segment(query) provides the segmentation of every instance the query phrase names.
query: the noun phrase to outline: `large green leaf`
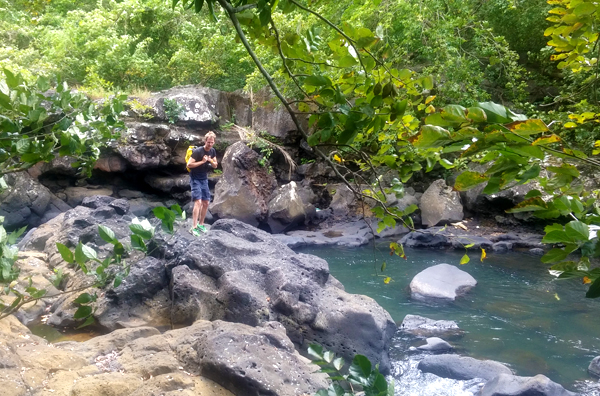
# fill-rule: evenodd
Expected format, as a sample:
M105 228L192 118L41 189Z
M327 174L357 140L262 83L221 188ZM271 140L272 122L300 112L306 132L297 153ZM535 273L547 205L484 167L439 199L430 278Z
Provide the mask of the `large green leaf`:
M57 248L63 259L65 261L68 263L73 263L75 260L74 256L70 249L66 246L65 245L60 243L56 243Z
M547 263L551 263L563 260L567 257L569 253L563 249L555 248L553 249L552 249L544 255L541 259L542 262Z
M82 319L87 317L91 315L92 313L92 307L84 305L85 306L80 306L77 310L74 315L74 319Z
M588 290L586 294L586 298L596 298L600 297L600 277L598 277L592 284Z
M542 120L536 119L531 119L524 121L517 121L505 126L513 132L521 136L526 136L543 133L548 131L548 128Z
M421 132L413 142L413 145L418 148L433 148L440 147L447 143L451 142L450 133L445 129L437 126L429 125L425 125L421 128Z
M458 176L455 181L454 188L459 191L466 191L472 188L477 185L489 180L489 177L476 172L469 171L465 171Z
M508 115L508 109L502 105L491 102L480 102L477 106L485 111L486 117L488 122L493 123L500 123L502 124L511 122L512 120Z
M589 240L589 230L588 225L580 221L572 221L567 223L565 227L565 232L569 238L575 241L583 242Z
M332 85L331 81L328 77L322 76L309 76L304 79L304 84L318 87L321 86L330 86Z
M349 375L356 379L359 383L364 384L368 384L368 379L371 374L372 367L371 363L368 358L362 355L356 355L349 369Z
M114 232L109 228L103 225L99 225L98 227L98 231L101 238L105 241L109 243L116 243L116 237Z
M547 243L551 244L556 243L567 243L572 242L572 241L565 231L561 231L556 230L548 232L544 237L543 236L542 243Z
M518 204L514 207L506 211L508 213L514 213L525 212L536 211L547 210L547 204L539 197L533 197L528 199L527 199Z

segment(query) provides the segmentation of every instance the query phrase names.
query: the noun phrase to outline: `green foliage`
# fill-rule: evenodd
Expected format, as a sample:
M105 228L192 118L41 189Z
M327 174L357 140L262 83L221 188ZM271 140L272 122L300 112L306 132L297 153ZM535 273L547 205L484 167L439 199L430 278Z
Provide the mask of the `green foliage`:
M94 163L99 156L101 147L118 138L123 125L118 119L118 115L123 109L124 96L118 95L100 104L93 103L83 94L71 91L66 83L60 82L53 84L48 78L40 77L33 83L27 82L21 74L4 69L4 77L0 79L0 175L28 168L41 161L50 161L58 155L71 157L76 160L71 165L84 174L91 174Z
M311 344L308 349L308 353L311 357L314 363L321 367L320 372L328 374L332 382L328 389L322 389L317 392L315 396L342 396L360 394L367 396L394 396L394 385L393 380L389 384L384 376L380 373L377 366L373 367L368 358L362 355L356 355L353 359L352 363L347 370L349 374L343 374L345 363L344 359L341 357L336 358L333 352L324 350L319 344Z
M169 123L173 124L176 123L184 110L184 107L177 102L176 100L172 99L165 98L163 101L163 105L164 111Z
M11 233L7 233L2 224L4 220L4 217L0 216L0 283L10 283L17 279L19 273L18 269L14 264L17 258L18 250L14 245L18 237L25 231L25 227Z
M183 84L201 84L224 90L232 91L243 87L248 73L252 73L252 67L242 49L235 42L233 32L225 25L208 22L208 13L199 15L178 9L174 10L163 0L88 1L75 3L67 0L39 1L32 2L0 0L0 44L0 66L8 65L15 70L27 70L33 74L59 75L66 80L82 84L86 92L102 95L113 88L120 90L131 90L135 87L144 87L155 90Z
M143 104L139 101L136 99L134 99L127 102L126 102L134 113L143 118L148 120L153 118L154 117L152 113L152 107Z
M398 218L411 228L408 213L386 206L386 190L379 183L379 177L368 181L364 174L381 169L396 171L402 183L408 181L416 171L432 171L436 166L447 170L461 168L468 162L477 162L486 166L484 172L468 171L458 177L455 188L463 190L485 183L484 193L493 194L503 189L536 180L552 199L541 199L542 192L532 193L511 212L528 211L543 219L570 217L577 219L544 238L546 243L568 243L567 251L561 254L553 253L552 259L577 251L582 257L579 265L561 263L551 268L563 277L579 275L594 285L599 275L585 265L595 254L595 241L589 238L588 226L597 224L600 215L589 192L583 190L578 180L580 173L574 165L580 161L595 167L600 165L580 150L570 147L540 119L531 119L495 102L475 100L479 97L470 91L466 107L457 104L443 105L447 101L462 101L445 87L447 75L434 74L436 69L424 68L420 74L398 66L398 61L381 61L377 54L386 60L390 48L405 48L397 43L389 44L393 38L405 37L413 28L404 20L393 27L406 33L388 34L391 26L379 25L374 30L365 27L357 15L369 7L354 3L347 9L355 13L354 18L345 18L338 27L315 11L294 0L251 3L243 0L239 9L224 0L207 0L208 5L220 5L233 24L242 42L275 93L294 117L298 114L307 115L310 134L296 121L296 126L306 135L308 143L320 153L320 147L337 147L327 156L332 166L344 168L343 172L374 187L361 192L379 204L373 211L381 220L379 227L394 226ZM420 16L435 20L434 26L447 26L448 31L430 29L421 23L416 24L425 43L419 50L443 52L436 43L448 43L459 37L460 44L454 47L487 53L489 64L485 73L497 80L506 81L505 88L520 76L515 54L510 52L504 39L494 36L488 27L471 18L469 4L452 2L438 5L461 15L459 19L443 19L434 7L435 15L425 8ZM295 92L297 111L283 97L274 80L257 56L249 41L263 49L268 48L280 57L279 78L287 77L286 92ZM291 29L275 14L276 9L285 14L302 14L318 20L321 26L308 23ZM396 7L409 7L411 1L397 3ZM482 249L481 260L485 259L487 253ZM595 296L594 287L587 296ZM460 261L464 264L469 260L467 256ZM513 97L520 97L517 89ZM395 14L400 10L392 6Z

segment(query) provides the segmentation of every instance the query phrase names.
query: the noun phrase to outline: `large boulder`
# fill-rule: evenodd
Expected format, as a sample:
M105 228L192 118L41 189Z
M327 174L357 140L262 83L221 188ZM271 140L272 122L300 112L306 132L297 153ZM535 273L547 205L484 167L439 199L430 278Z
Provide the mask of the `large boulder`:
M327 387L326 375L315 372L316 366L298 354L281 325L270 321L263 326L253 327L235 323L199 321L184 329L168 331L163 334L151 326L119 330L84 342L64 341L51 345L45 340L35 336L11 315L0 322L0 384L3 396L40 396L45 394L94 396L99 395L143 396L150 395L218 396L249 395L298 396L315 393L318 389Z
M576 394L565 389L561 385L554 382L545 376L540 374L533 377L522 377L503 373L487 382L481 390L480 396L575 396Z
M448 187L443 179L440 179L435 181L429 186L420 199L420 204L422 224L426 226L434 226L440 224L445 224L462 220L464 216L463 209L460 199L459 193Z
M34 227L40 224L42 219L52 202L58 202L58 200L50 190L35 180L26 172L18 172L5 175L5 180L8 186L4 191L0 192L0 216L4 217L3 226L8 229L12 229L24 226L29 226ZM54 209L61 210L61 204L56 204Z
M468 380L476 378L480 378L486 380L490 380L501 374L512 375L512 371L508 367L501 363L489 360L480 360L469 357L464 357L452 354L444 354L442 355L433 355L427 356L419 362L418 369L424 372L431 373L444 378L449 378L459 380Z
M157 233L158 248L153 250L153 255L142 259L134 250L127 259L132 269L129 275L116 289L109 284L98 299L94 317L103 328L112 330L124 327L186 325L201 319L222 320L256 326L277 320L285 327L288 337L301 349L316 341L349 360L357 353L365 355L374 362L378 362L383 372L389 371L390 363L386 348L396 328L389 314L370 298L346 293L329 273L328 266L324 260L305 254L297 254L267 233L242 222L230 219L217 221L208 233L198 238L193 237L184 226L179 228L174 238ZM29 249L39 249L48 255L48 264L67 275L69 289L87 284L87 278L64 262L56 246L56 241L73 248L81 241L94 248L102 258L112 250L112 244L106 243L98 234L98 225L102 224L112 229L116 238L124 243L128 242L130 213L120 216L112 205L116 200L94 209L80 206L65 213L34 231L25 245ZM53 304L48 322L58 327L73 326L77 305L74 296L62 296ZM102 198L92 202L102 205Z
M272 193L277 187L276 179L267 169L258 163L259 155L242 142L238 142L228 147L222 161L223 174L215 188L215 196L210 208L211 213L219 218L230 218L237 219L254 226L266 222L269 209L268 205Z
M388 313L368 297L349 294L340 289L329 273L326 261L309 255L297 254L265 232L235 220L219 220L211 228L210 232L199 239L193 239L184 232L166 251L171 267L186 266L193 271L198 279L193 287L201 291L196 299L197 308L190 307L190 298L179 298L173 305L173 309L188 312L187 321L191 311L202 317L208 311L212 320L220 319L239 322L254 326L273 320L282 323L292 341L303 348L313 342L319 343L349 359L356 353L360 353L379 363L385 373L389 368L389 359L385 348L395 330L395 326ZM184 289L190 290L188 273ZM179 288L174 277L172 288ZM220 303L215 306L214 299ZM178 301L183 303L180 309Z
M589 373L596 376L596 377L600 377L600 356L598 356L593 359L588 368Z
M305 221L306 215L303 201L299 193L298 185L292 181L276 190L273 197L268 204L268 223L272 233L282 233Z
M443 263L428 268L422 271L415 276L410 283L411 297L415 299L419 299L423 300L430 299L454 300L458 297L466 293L477 284L477 281L468 273L459 269L455 266Z

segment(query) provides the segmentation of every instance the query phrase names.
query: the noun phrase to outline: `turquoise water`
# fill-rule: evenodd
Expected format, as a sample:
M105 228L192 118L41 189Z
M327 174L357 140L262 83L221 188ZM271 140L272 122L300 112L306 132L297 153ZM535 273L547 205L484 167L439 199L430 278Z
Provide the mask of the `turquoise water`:
M546 265L540 263L539 256L531 256L524 253L490 254L483 263L479 261L479 252L473 252L469 263L465 265L458 264L465 251L406 250L407 260L389 256L387 246L383 243L376 253L372 247L354 248L306 248L299 251L322 257L328 261L331 273L344 284L347 292L369 295L388 311L399 325L407 313L435 319L454 320L466 334L462 337L448 340L460 354L482 359L492 359L508 364L517 375L528 376L543 374L571 390L581 387L581 381L597 383L586 371L592 359L600 354L600 299L584 299L586 287L576 280L558 281L548 274ZM421 270L439 263L455 264L478 280L478 285L465 296L452 303L429 304L411 300L408 288L410 281ZM408 358L405 353L410 343L420 345L425 342L397 336L391 351L392 358L399 362ZM389 284L384 284L383 278L374 275L374 263L379 268L385 259L387 265L384 274L393 278Z

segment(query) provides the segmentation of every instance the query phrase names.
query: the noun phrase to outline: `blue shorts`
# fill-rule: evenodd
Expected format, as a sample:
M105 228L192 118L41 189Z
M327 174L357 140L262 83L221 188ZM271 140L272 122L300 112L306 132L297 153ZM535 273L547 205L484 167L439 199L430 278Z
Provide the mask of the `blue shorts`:
M210 201L211 196L208 184L208 179L204 179L200 180L199 179L191 178L190 183L192 195L192 201L200 200L205 201Z

